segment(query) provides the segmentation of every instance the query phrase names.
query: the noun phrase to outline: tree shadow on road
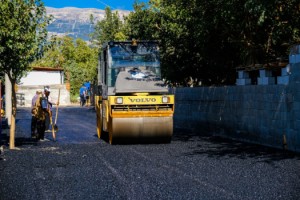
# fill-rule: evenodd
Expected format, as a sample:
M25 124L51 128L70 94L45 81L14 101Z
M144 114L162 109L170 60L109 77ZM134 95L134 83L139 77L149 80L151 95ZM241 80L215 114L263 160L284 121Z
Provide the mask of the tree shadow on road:
M16 138L15 140L15 144L18 148L18 146L29 145L37 146L38 143L36 139L34 138Z
M196 145L195 146L191 145L191 151L185 154L185 156L205 155L209 157L221 158L232 157L242 159L254 158L257 159L257 162L262 162L271 163L275 161L283 160L288 159L295 159L300 160L300 154L282 149L277 149L260 145L243 142L211 135L205 133L203 134L198 134L182 130L176 130L173 137L172 141L179 141L190 142Z
M22 146L27 145L37 146L38 143L36 139L34 138L25 138L21 137L23 138L15 138L15 146L18 147ZM9 137L5 135L4 137L3 135L3 138L1 142L1 144L5 146L9 146Z

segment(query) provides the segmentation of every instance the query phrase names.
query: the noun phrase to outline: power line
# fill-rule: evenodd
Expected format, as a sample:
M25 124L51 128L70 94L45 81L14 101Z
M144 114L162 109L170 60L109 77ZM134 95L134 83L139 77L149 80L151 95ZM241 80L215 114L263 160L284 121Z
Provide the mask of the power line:
M103 2L104 1L96 0L99 2L104 5L113 9L116 9L114 7L110 6L110 5Z

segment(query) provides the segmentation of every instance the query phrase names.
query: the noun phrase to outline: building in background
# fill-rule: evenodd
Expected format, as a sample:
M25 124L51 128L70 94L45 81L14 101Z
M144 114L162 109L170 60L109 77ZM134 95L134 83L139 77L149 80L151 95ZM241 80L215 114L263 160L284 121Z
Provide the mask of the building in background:
M22 78L21 79L19 84L17 85L31 86L37 85L55 85L64 84L64 72L62 68L50 68L38 67L34 67L32 71L28 72L27 75Z
M58 92L60 89L60 105L70 105L70 92L66 86L64 79L64 70L61 68L50 68L38 67L34 67L32 71L28 72L24 77L23 76L17 86L17 94L18 106L30 107L32 98L35 94L37 90L43 90L45 86L49 86L51 90L51 96L54 100L58 100Z

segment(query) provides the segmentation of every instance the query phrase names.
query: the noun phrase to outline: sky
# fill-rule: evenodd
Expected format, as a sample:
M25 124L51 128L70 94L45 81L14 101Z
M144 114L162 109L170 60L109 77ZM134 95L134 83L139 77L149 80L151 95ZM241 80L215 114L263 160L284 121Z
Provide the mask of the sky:
M129 10L133 10L133 4L136 0L43 0L45 6L57 8L68 7L88 8L92 8L103 9L108 6L113 10L116 9ZM138 0L138 2L148 2L148 0Z

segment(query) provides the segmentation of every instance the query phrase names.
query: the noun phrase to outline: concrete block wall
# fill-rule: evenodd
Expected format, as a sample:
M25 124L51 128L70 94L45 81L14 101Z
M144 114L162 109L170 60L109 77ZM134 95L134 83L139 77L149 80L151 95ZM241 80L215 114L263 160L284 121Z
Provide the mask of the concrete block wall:
M235 139L277 148L286 148L292 151L300 152L300 64L293 64L291 67L290 81L288 85L254 85L236 86L214 87L178 88L175 89L175 111L174 120L175 128L182 128L189 129L196 133L206 133L218 135Z
M249 76L249 72L248 72L241 70L239 71L238 72L238 78L236 80L236 85L251 85L251 80Z
M259 85L270 85L275 84L275 77L272 77L272 72L271 70L261 69L263 70L259 70L259 77L257 78L258 84Z
M281 69L281 76L278 76L277 79L277 84L287 85L289 84L290 74L290 64L287 65L287 66Z

